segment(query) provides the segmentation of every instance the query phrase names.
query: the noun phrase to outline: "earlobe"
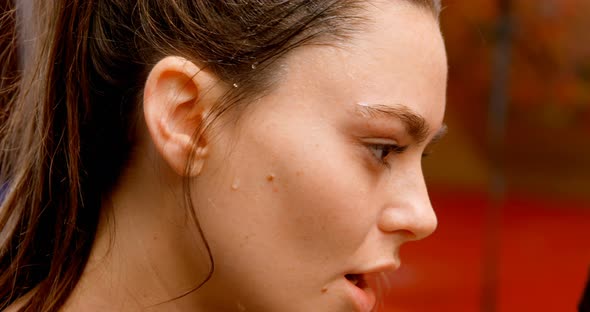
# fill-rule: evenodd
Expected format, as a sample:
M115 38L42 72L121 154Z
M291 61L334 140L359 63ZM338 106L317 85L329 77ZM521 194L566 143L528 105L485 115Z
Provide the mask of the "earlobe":
M143 104L144 116L150 136L156 148L162 157L179 176L196 176L201 172L208 153L209 148L204 129L207 115L218 98L214 89L217 81L213 75L203 70L193 63L181 57L171 56L159 61L153 68L147 78L144 91Z

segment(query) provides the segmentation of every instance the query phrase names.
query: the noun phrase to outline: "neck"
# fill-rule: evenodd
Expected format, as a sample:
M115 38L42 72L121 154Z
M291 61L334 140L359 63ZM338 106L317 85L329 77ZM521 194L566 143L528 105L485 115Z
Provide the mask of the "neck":
M200 245L194 224L187 209L183 204L182 180L168 169L164 163L153 164L153 159L158 159L154 152L132 162L135 166L127 169L109 200L104 202L99 226L89 262L64 311L194 311L198 306L197 296L191 291L205 278L209 265Z

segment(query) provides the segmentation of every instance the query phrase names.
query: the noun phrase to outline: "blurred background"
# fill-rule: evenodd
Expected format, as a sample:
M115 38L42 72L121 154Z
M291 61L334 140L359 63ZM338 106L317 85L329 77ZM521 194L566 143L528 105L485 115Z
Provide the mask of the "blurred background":
M450 130L447 136L436 148L433 155L423 161L432 201L439 218L439 226L435 234L423 241L406 245L402 250L403 265L389 280L380 312L461 311L503 312L516 311L576 311L590 272L590 0L483 0L475 1L443 0L442 28L446 40L450 67L446 121Z
M401 252L404 265L389 278L388 292L380 312L455 311L577 311L590 269L590 0L485 0L473 1L443 0L442 28L446 40L450 68L446 120L449 130L448 136L435 148L434 154L423 162L433 204L439 218L439 226L434 235L422 242L405 245Z

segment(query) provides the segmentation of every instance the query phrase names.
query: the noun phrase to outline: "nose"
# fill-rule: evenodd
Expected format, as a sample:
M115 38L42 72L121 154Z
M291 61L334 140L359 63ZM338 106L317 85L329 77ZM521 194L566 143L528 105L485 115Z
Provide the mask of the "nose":
M387 191L387 201L379 217L378 226L381 231L388 232L397 232L404 233L404 238L409 241L422 239L432 234L435 230L437 226L437 218L430 201L425 181L421 169L414 173L403 177L397 177Z

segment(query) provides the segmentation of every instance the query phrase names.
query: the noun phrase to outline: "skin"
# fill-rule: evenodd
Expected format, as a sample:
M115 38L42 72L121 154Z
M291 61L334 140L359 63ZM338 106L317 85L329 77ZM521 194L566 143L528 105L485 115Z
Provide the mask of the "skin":
M400 264L398 250L405 242L422 239L434 231L437 221L429 200L421 168L422 153L443 126L447 70L445 49L436 20L427 10L403 2L385 1L368 6L369 27L342 46L307 46L294 52L283 62L280 83L266 96L250 104L237 123L220 122L202 136L194 158L190 158L192 132L207 122L206 115L228 86L222 84L210 73L179 57L166 57L154 67L146 83L143 107L146 122L138 127L141 139L135 148L134 156L112 196L106 201L90 263L63 311L355 311L344 274L395 270ZM209 264L202 242L184 204L183 189L186 162L191 160L190 187L194 207L215 259L215 273L203 287L177 300L170 300L195 287L207 275ZM372 114L368 107L409 111L423 118L426 126L422 140L415 140L403 120L392 115ZM391 152L391 145L404 146L402 153Z

